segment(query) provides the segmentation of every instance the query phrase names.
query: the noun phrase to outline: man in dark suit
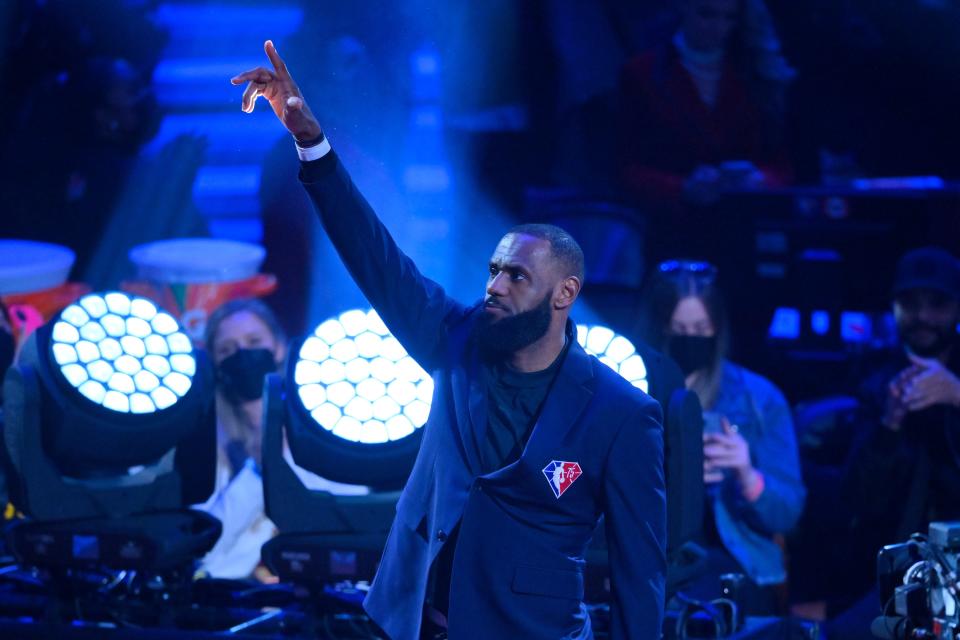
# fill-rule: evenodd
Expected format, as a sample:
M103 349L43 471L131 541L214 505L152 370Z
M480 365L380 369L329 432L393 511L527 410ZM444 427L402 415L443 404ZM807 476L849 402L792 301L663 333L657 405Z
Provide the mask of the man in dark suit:
M258 96L264 96L295 139L302 163L300 176L330 238L354 279L396 337L432 376L436 390L418 458L401 497L377 575L364 608L392 639L415 640L419 635L425 605L447 627L450 638L523 638L528 639L589 638L593 636L583 597L583 554L601 514L605 516L612 580L611 638L638 640L659 638L663 607L665 523L662 420L659 405L579 347L569 315L583 283L583 255L575 241L561 229L547 225L525 225L507 232L492 254L483 302L466 307L450 298L403 254L350 180L270 41L264 46L274 69L257 68L234 77L233 84L248 83L242 108L250 113Z

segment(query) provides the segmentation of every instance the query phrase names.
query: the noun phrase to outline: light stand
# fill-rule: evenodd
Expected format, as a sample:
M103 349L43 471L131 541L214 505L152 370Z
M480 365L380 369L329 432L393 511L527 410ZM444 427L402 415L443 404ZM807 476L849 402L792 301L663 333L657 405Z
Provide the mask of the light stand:
M265 563L279 577L298 583L319 586L345 580L365 580L372 577L394 516L399 492L383 492L360 496L337 496L328 492L307 489L283 457L285 422L297 418L288 410L282 378L272 373L265 380L264 425L262 451L265 506L267 514L282 532L264 546L262 552Z

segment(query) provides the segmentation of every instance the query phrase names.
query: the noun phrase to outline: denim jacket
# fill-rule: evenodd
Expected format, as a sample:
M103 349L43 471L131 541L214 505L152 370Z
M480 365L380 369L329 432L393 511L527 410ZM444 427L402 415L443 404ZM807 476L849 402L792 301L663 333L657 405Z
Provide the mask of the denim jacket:
M780 584L787 578L781 549L773 539L774 534L788 532L797 522L802 512L806 492L802 482L796 441L790 408L781 392L767 379L730 362L724 361L718 397L712 410L726 416L748 443L753 466L764 476L764 490L753 503L744 500L737 479L729 474L719 486L710 489L717 530L725 546L750 578L759 585Z

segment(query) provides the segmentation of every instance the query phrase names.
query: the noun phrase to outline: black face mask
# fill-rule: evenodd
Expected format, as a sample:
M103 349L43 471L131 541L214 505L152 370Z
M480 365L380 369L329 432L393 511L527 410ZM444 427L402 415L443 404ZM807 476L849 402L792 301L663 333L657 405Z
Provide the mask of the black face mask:
M716 350L717 344L716 336L671 335L667 345L668 354L680 367L684 375L689 375L695 371L708 368L712 365Z
M274 354L269 349L239 349L220 363L217 372L217 383L229 401L237 403L252 401L260 398L262 394L265 375L277 370L277 365L274 359Z

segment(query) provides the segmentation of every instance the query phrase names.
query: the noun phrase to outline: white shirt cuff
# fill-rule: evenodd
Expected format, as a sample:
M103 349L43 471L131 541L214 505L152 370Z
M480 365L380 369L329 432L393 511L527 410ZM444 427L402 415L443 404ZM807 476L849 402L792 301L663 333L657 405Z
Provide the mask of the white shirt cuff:
M331 146L328 140L326 138L319 144L305 148L300 147L298 143L296 146L297 152L300 160L306 162L317 160L328 154L331 150Z

